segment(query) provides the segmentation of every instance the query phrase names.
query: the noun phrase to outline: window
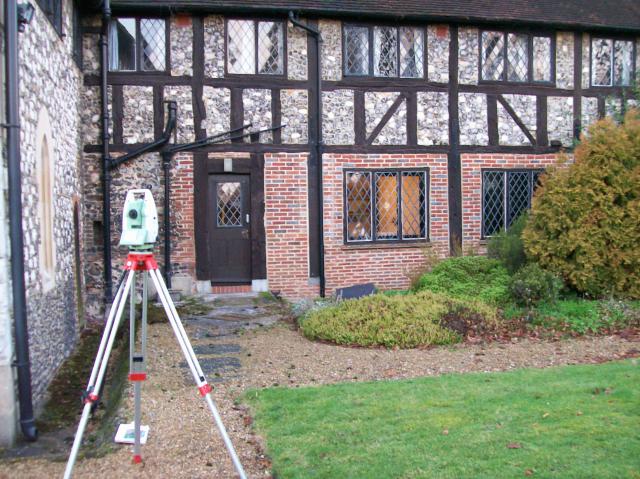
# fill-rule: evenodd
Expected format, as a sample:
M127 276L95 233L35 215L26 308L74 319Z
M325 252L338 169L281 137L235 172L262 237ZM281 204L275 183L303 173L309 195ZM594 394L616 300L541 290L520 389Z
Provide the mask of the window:
M526 210L530 208L532 196L538 184L538 180L541 170L484 170L482 174L482 236L486 237L494 235L504 229L508 229L519 216Z
M232 74L250 74L283 75L285 54L284 25L279 21L228 20L226 25L227 29L226 35L227 39L226 45L227 49L226 63L227 73Z
M165 19L151 18L116 18L110 23L109 40L110 49L109 60L109 67L111 71L135 71L158 72L166 71L167 61L167 50L166 46L167 32L167 27Z
M591 47L591 84L594 86L627 86L631 85L635 66L634 63L635 54L634 49L634 42L630 40L626 40L598 38L592 38Z
M494 31L482 31L480 38L481 47L480 57L481 80L486 81L492 81L522 83L549 83L553 81L554 50L553 40L550 35L533 35L525 33Z
M76 2L73 2L72 9L72 19L73 39L72 37L73 47L72 51L73 53L73 57L78 67L82 69L82 65L83 39L82 33L81 18L79 8Z
M40 7L45 15L49 20L52 24L59 35L62 35L62 0L37 0Z
M408 27L344 25L344 75L349 76L366 76L387 77L420 78L424 77L424 50L425 44L424 30L420 28Z
M424 170L358 170L345 172L345 238L347 243L422 240L427 238L427 223L428 193L427 186L428 172Z

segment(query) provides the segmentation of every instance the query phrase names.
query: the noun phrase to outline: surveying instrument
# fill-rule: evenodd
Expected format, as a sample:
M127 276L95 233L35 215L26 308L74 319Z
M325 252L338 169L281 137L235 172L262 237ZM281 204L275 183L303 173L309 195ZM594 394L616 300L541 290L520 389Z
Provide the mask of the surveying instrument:
M129 297L130 315L130 368L129 379L134 385L134 424L133 463L141 463L141 386L146 377L146 364L148 281L150 276L169 321L201 396L205 399L236 470L241 479L246 479L246 475L211 396L212 387L208 384L154 258L152 249L158 234L157 210L151 192L147 189L130 190L126 196L122 224L121 246L128 246L130 250L125 262L123 276L110 309L96 358L86 390L83 395L84 403L81 417L64 474L64 479L70 479L91 410L98 401L109 358L121 320L127 299ZM141 271L142 281L142 303L140 349L136 348L135 334L136 318L135 304L136 294L136 274Z

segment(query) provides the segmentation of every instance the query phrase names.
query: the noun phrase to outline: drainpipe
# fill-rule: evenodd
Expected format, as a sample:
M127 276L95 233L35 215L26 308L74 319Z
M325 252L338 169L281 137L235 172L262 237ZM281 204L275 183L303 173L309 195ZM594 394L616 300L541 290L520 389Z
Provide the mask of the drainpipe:
M108 105L108 88L107 77L109 65L108 50L108 41L111 13L109 0L103 0L103 7L102 30L100 39L101 55L101 100L102 132L102 176L103 210L103 243L105 294L105 303L110 303L112 299L112 266L111 243L111 198L110 194L111 186L111 161L109 149L110 136L109 131L109 125L110 119Z
M22 216L21 160L20 153L19 92L17 0L6 0L5 6L6 115L7 143L8 181L12 289L15 343L20 415L20 424L23 434L28 441L37 441L38 433L34 419L33 409L29 352L26 299L24 273L24 250Z
M314 146L315 154L318 167L317 180L318 209L319 247L319 264L320 296L325 298L325 271L324 264L325 260L324 249L323 202L323 167L322 152L323 148L322 125L322 119L321 58L320 60L322 38L319 30L298 21L293 11L289 11L289 19L293 25L305 31L313 37L317 54L315 64L316 87L315 104L315 120L316 132Z

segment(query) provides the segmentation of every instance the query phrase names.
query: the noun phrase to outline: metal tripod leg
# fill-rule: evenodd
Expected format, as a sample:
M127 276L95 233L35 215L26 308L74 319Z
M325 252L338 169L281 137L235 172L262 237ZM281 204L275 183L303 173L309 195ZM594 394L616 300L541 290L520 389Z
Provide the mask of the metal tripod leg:
M138 463L142 462L141 451L141 391L142 383L146 378L146 354L147 332L148 285L148 272L144 271L142 274L143 294L142 292L141 335L141 347L138 353L135 352L135 314L131 325L133 332L131 342L131 370L130 378L134 383L134 438L133 459L134 463ZM132 292L132 298L134 297Z
M219 431L236 470L241 479L246 479L246 475L237 454L211 396L211 386L208 384L177 312L162 277L157 269L151 269L149 273L158 293L172 328L196 383L201 394L205 399L214 418L214 420Z
M89 417L90 412L93 405L98 399L97 393L100 389L105 373L109 357L113 346L124 308L126 303L127 293L131 286L134 275L134 271L129 271L126 280L119 289L110 311L96 359L88 385L87 390L87 395L74 441L64 474L64 479L70 479L81 442Z

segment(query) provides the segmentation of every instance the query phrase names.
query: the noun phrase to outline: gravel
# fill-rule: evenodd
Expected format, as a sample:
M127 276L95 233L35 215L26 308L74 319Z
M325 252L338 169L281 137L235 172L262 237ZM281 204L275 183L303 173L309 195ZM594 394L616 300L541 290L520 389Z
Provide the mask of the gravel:
M254 306L250 316L231 321L228 328L218 327L218 334L202 335L193 342L200 352L199 359L225 366L215 370L209 377L214 386L213 397L249 477L270 477L270 463L264 452L263 441L252 430L250 413L238 400L247 389L280 386L295 387L349 381L387 380L473 371L498 371L524 367L545 367L568 364L599 362L640 355L640 337L609 336L549 341L525 339L508 343L466 344L420 350L394 350L351 348L310 342L284 322L268 327L254 325L263 316L273 317L273 310ZM130 446L123 446L105 456L78 460L74 474L76 478L150 477L195 478L231 478L235 476L233 467L208 410L184 367L179 366L184 360L167 323L149 325L149 376L143 387L143 423L151 426L149 441L142 449L143 465L133 465ZM22 459L0 462L0 478L34 478L61 477L66 463L42 459ZM131 390L123 402L124 416L131 418L132 397ZM186 321L191 338L204 326L196 321ZM236 301L243 309L248 307Z

